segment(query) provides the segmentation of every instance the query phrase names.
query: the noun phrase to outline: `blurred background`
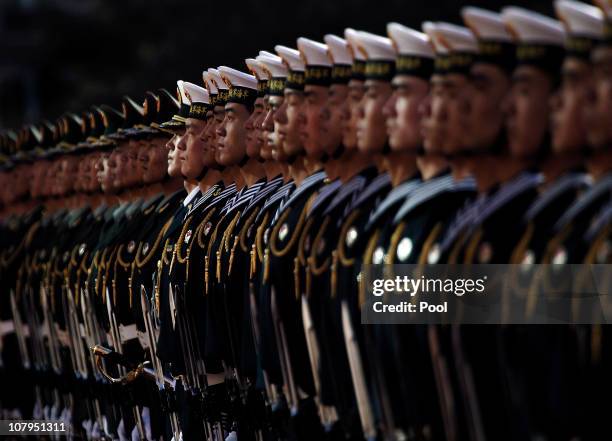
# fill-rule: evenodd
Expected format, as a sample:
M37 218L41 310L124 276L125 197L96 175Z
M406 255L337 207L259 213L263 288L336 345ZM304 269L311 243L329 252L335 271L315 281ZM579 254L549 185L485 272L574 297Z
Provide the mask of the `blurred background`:
M122 95L126 94L140 102L146 90L165 87L174 93L176 80L181 79L200 84L202 69L225 64L245 71L244 58L253 57L262 49L272 50L276 43L295 47L295 39L300 36L321 40L324 33L335 33L342 36L345 26L385 35L385 24L392 20L418 29L423 20L448 20L460 23L459 9L467 4L495 10L510 3L498 0L311 0L301 2L276 0L248 0L231 2L219 0L0 0L0 129L16 127L24 123L36 123L45 118L52 120L67 110L79 112L94 104L104 103L117 106ZM521 0L511 3L552 15L552 0Z

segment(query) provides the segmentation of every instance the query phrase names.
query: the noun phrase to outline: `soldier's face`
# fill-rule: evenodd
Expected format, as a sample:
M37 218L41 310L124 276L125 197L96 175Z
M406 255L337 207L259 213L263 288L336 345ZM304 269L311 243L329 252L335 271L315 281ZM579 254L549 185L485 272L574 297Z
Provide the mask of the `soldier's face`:
M510 86L510 76L500 68L492 64L475 63L470 70L470 110L465 132L464 145L472 149L482 150L491 148L497 140L504 125L504 113L500 105L508 93Z
M207 113L207 118L205 128L203 134L203 141L204 139L203 148L204 153L203 156L203 163L204 167L213 167L217 166L216 159L215 160L216 152L216 147L210 142L211 136L211 128L214 124L214 119L212 111Z
M204 134L206 127L206 122L202 120L191 118L186 119L185 133L178 145L179 155L181 159L181 173L186 179L195 180L201 175L204 164Z
M246 132L245 123L251 114L245 105L236 103L228 103L225 108L225 115L224 119L217 130L218 139L217 148L218 146L216 159L218 163L225 166L236 165L243 159L246 153Z
M131 166L129 163L130 159L128 152L127 143L121 142L111 153L108 161L109 175L112 180L112 185L116 190L127 187L129 180L128 176Z
M261 141L260 143L259 133L261 129L262 116L264 113L264 97L259 97L255 100L254 109L250 116L245 123L246 137L246 153L251 158L257 159L260 157Z
M386 125L389 144L392 151L416 151L422 144L421 130L420 126L422 114L420 108L429 91L429 85L427 81L413 76L403 75L396 75L392 81L393 93L384 106L383 111L386 118Z
M262 159L267 161L272 159L272 152L275 143L278 143L278 139L275 135L275 125L273 121L274 112L277 107L279 102L278 97L274 96L266 96L264 99L264 110L261 117L260 132L260 141L261 145L259 154Z
M512 86L504 105L504 109L506 113L506 124L508 135L508 145L511 155L520 158L528 158L536 155L548 130L549 100L552 89L552 82L548 75L535 67L525 65L517 68L514 73Z
M214 151L215 158L215 162L217 161L218 137L217 133L217 129L222 122L224 118L225 112L225 106L215 106L213 110L213 117L210 121L209 126L206 131L206 142Z
M167 155L167 172L170 177L176 178L181 176L181 162L180 158L178 154L178 150L177 146L180 141L181 135L176 134L166 143Z
M550 101L551 109L551 130L553 151L560 153L579 150L586 145L586 132L584 122L584 110L588 103L589 94L592 89L592 71L589 64L576 58L567 58L564 61L562 68L562 79L561 86L558 91L554 93Z
M342 129L343 139L342 137L343 144L346 149L357 149L357 123L359 119L359 106L365 92L364 82L359 80L351 79L348 84L348 94L346 103L347 105L347 111L344 115Z
M382 110L384 105L391 95L392 91L390 83L377 80L367 80L365 83L365 92L359 105L358 110L357 135L357 146L359 150L365 153L373 153L382 151L387 140L385 117Z
M282 148L286 157L291 157L296 155L303 151L303 145L300 136L300 115L301 109L304 99L302 92L289 89L285 89L284 94L284 99L281 105L274 113L275 134L277 133L278 139L282 144Z
M424 103L424 115L421 126L425 151L432 154L452 155L461 150L465 144L467 121L469 113L469 99L471 90L466 76L458 74L432 75L430 96Z
M75 156L71 155L64 155L60 163L60 173L59 171L60 180L59 178L60 187L58 190L61 195L65 195L70 193L71 191L75 189L75 182L77 177L78 171L78 164L79 158Z
M322 86L306 85L304 91L304 101L302 106L300 116L300 137L307 155L312 158L321 158L325 152L323 147L322 124L323 118L329 115L324 115L323 111L328 95L328 88Z
M97 177L97 172L96 167L98 162L100 158L100 153L94 152L87 156L85 163L84 170L84 190L88 192L94 192L100 189L99 183Z
M323 148L327 153L332 153L342 144L344 126L346 118L349 112L347 100L348 92L348 86L340 84L332 84L329 88L326 104L322 112L324 116L322 119L321 129Z
M150 140L146 148L148 160L146 166L146 170L143 176L143 181L148 184L160 181L164 179L167 173L167 154L165 146L166 139L162 137L155 137Z
M612 48L604 47L600 47L592 50L593 78L592 89L589 94L589 105L585 106L585 123L586 135L589 146L594 149L598 150L609 147L612 143Z
M111 155L107 153L103 153L100 157L97 166L98 173L97 175L100 186L102 191L107 194L112 194L116 192L116 188L114 185L114 176L111 171Z

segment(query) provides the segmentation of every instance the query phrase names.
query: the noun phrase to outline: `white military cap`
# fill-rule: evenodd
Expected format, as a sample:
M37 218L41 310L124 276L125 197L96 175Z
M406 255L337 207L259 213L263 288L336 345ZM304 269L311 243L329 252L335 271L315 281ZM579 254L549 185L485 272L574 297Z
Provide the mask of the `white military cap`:
M323 37L329 51L333 64L340 65L351 65L353 61L353 57L350 50L348 42L344 39L335 35L331 34L327 34Z
M250 72L260 81L269 79L270 75L268 70L255 58L245 58L245 63Z
M219 91L229 89L229 87L224 82L222 78L218 69L213 68L209 68L208 70L209 76L209 80L213 82L216 86Z
M435 54L429 37L425 34L402 25L401 24L392 22L392 23L387 24L387 33L397 51L401 55L409 55L430 58L434 58Z
M277 56L272 57L264 55L259 55L256 59L260 64L268 73L272 78L285 78L288 73L288 69L286 64L284 64L281 58Z
M210 76L207 70L206 70L202 72L204 83L210 95L216 95L218 92L218 90L215 83L211 80Z
M185 82L181 80L177 80L177 88L179 101L181 105L185 105L189 106L191 102L186 94L185 95L184 84Z
M387 26L387 33L398 53L396 59L396 74L417 76L427 80L433 72L435 54L429 38L426 34L409 28L398 23L389 23Z
M280 45L276 45L275 50L281 58L289 67L290 71L304 71L305 67L304 63L300 56L300 52L295 49Z
M516 46L512 34L510 33L503 20L501 14L480 8L470 6L462 8L461 12L464 23L468 26L478 41L479 55L479 61L490 64L494 64L508 72L512 71L516 65Z
M288 68L286 64L284 64L281 58L277 56L272 57L264 55L258 55L257 60L269 73L271 78L268 82L267 93L271 95L280 96L284 95L284 90L286 83L286 79L288 75Z
M257 89L257 80L255 76L250 74L245 73L227 66L220 66L218 69L220 75L222 79L228 87L240 87L247 88L255 90Z
M544 15L519 7L506 7L502 9L502 19L515 35L520 43L528 43L558 46L563 46L565 38L565 34L563 26L560 22Z
M354 60L365 61L366 59L365 55L358 48L359 44L357 36L360 32L356 30L351 28L345 28L344 35L346 40L351 50Z
M333 64L331 75L331 83L336 84L347 84L349 80L353 77L353 70L352 66L353 62L353 57L348 42L342 38L332 34L328 34L324 36L324 40L328 48L328 52Z
M384 81L390 81L395 73L395 64L396 52L393 46L392 42L389 38L373 34L368 32L360 31L356 37L358 45L358 49L363 52L366 57L365 74L365 79L374 79Z
M304 37L299 37L297 40L297 47L307 66L321 66L332 67L332 61L329 55L327 45Z
M502 42L513 43L513 38L502 19L501 14L480 8L471 6L466 6L461 9L461 14L464 22L472 31L478 40L487 41Z
M257 80L255 76L226 66L220 66L218 69L219 73L225 84L229 86L229 92L227 102L232 102L251 106L254 102L258 95Z
M263 97L267 92L268 86L268 82L271 77L270 73L261 62L253 58L249 58L245 59L245 63L250 71L257 79L258 96Z
M260 50L258 54L258 55L262 55L274 57L279 57L275 53L264 50Z
M297 44L300 54L306 65L305 72L305 84L309 84L323 86L328 86L331 82L331 73L332 61L329 55L327 45L303 37L297 38Z
M538 67L554 77L558 77L565 53L564 49L565 31L561 22L535 12L516 7L507 7L502 10L502 18L506 25L519 41L516 54L518 63Z
M445 54L449 52L449 47L445 46L440 38L440 34L436 32L437 27L437 23L427 21L422 23L422 29L425 34L429 37L434 49L436 54Z
M173 115L172 120L174 122L169 122L169 124L178 123L184 123L189 114L189 109L191 104L190 100L185 93L184 86L184 81L179 80L176 82L177 86L177 95L180 106L177 114Z
M396 52L393 46L392 41L388 38L363 31L357 33L357 40L359 48L365 55L367 60L384 60L391 61L395 60Z
M208 68L208 77L210 82L214 83L217 89L217 95L215 99L210 103L216 106L223 106L227 103L229 88L222 79L218 70L214 68Z
M188 82L183 82L183 89L186 96L191 101L188 117L202 120L206 120L206 114L210 107L210 101L209 94L207 90L195 84Z
M195 84L188 82L183 82L183 92L191 104L196 103L202 103L209 104L209 94L207 90Z
M437 34L442 44L443 44L453 53L478 53L478 43L473 33L468 28L461 26L445 22L437 22L434 32Z
M581 2L570 0L556 0L554 4L556 14L565 26L567 31L571 36L584 37L598 40L603 38L604 34L604 13L600 8Z
M278 45L274 47L278 54L289 67L289 71L287 75L287 79L284 87L287 88L300 91L304 89L305 79L305 65L300 55L299 51L282 45Z

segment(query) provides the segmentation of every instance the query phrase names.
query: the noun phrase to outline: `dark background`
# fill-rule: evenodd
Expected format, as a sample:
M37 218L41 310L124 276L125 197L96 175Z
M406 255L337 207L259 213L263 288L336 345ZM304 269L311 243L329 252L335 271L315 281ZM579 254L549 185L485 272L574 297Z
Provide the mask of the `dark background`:
M203 68L228 65L245 71L244 58L253 57L262 49L273 51L275 43L295 47L295 39L300 36L321 40L325 33L335 33L342 36L345 26L385 35L385 24L392 20L419 29L423 20L446 20L460 23L459 8L467 4L496 10L509 3L497 0L479 0L466 2L455 0L314 0L305 1L257 0L240 1L214 0L0 0L0 129L13 128L25 123L37 123L43 118L53 120L66 110L79 112L94 104L106 103L117 106L122 95L127 94L140 102L145 90L165 87L174 93L177 78L200 84ZM552 0L513 1L513 4L552 14Z

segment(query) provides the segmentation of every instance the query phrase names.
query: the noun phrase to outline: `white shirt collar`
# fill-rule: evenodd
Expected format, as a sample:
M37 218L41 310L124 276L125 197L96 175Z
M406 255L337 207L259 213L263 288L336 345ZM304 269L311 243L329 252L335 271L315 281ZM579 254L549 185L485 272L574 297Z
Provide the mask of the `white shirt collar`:
M184 200L183 202L183 206L187 207L198 194L200 191L199 186L196 186L187 196Z

